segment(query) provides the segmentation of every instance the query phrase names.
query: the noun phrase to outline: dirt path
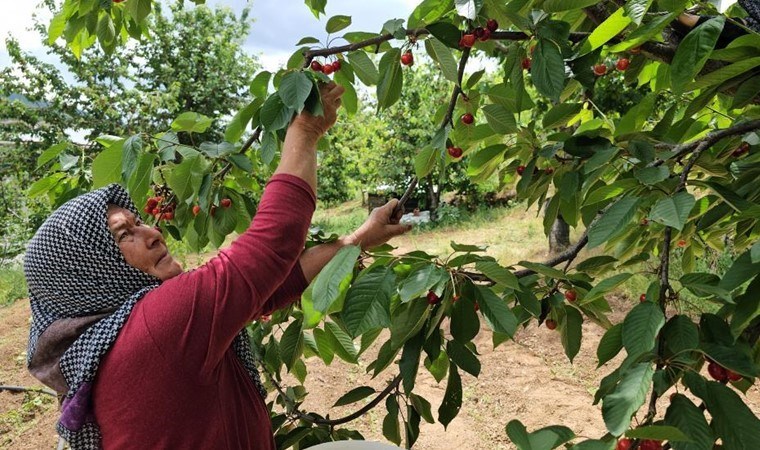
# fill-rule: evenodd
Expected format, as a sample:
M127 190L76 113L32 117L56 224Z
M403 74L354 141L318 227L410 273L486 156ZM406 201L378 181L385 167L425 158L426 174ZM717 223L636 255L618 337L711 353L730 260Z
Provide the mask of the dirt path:
M492 349L490 333L484 328L475 340L481 356L482 370L478 379L463 373L463 405L459 415L445 431L441 425L422 422L420 438L414 448L422 450L435 449L512 449L504 430L507 421L518 418L531 430L552 424L564 424L583 436L597 437L604 434L604 426L599 407L592 405L594 390L601 378L610 371L606 366L596 371L595 351L603 332L598 326L586 323L583 328L584 337L581 351L572 365L564 356L558 333L532 325L518 333L516 340ZM58 440L53 429L58 410L51 397L41 394L12 394L3 391L0 395L0 448L25 449L54 449ZM317 357L307 360L309 375L306 387L310 394L304 408L338 417L356 410L356 406L328 409L342 394L359 385L369 385L381 390L395 373L390 372L373 381L363 372L375 349L369 349L363 367L347 365L336 359L331 366L324 366ZM0 383L7 385L40 386L26 371L24 358L29 316L26 301L21 301L0 310ZM439 385L425 369L421 368L415 391L430 401L435 415L444 393L445 381ZM383 440L381 428L385 408L379 407L353 423L368 439ZM748 393L747 401L756 414L760 414L760 390L756 387ZM623 299L613 301L613 322L621 321L628 302ZM381 336L377 343L385 342Z

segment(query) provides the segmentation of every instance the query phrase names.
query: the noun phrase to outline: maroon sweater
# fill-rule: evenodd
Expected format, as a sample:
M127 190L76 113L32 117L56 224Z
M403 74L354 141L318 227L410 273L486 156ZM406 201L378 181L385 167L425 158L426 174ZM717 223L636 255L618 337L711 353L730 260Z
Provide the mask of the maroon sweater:
M291 175L276 175L269 181L252 225L233 244L203 266L166 281L138 302L111 349L101 362L93 394L95 416L102 432L104 449L274 449L273 433L265 403L231 346L233 339L246 324L299 298L307 283L298 263L315 205L314 193L305 181Z

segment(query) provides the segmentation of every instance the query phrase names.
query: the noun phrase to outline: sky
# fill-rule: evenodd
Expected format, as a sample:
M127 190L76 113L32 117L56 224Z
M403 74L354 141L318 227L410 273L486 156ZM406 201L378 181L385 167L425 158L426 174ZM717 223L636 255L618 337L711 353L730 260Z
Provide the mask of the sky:
M317 20L302 0L251 0L251 32L245 44L246 51L258 57L266 69L276 69L284 65L288 58L296 49L295 43L305 36L313 36L322 40L327 36L324 27L328 17L337 14L352 16L352 26L340 33L348 31L370 31L379 32L386 20L397 18L406 19L420 0L327 0L326 15ZM56 63L53 59L45 53L40 37L37 32L30 30L33 24L32 15L36 12L48 22L51 15L48 11L36 8L37 0L14 1L4 0L7 4L0 15L0 67L7 66L9 62L4 40L9 34L19 40L21 47L46 61ZM221 5L229 7L239 13L248 2L244 0L207 0L207 4L211 6ZM159 0L167 4L166 0Z

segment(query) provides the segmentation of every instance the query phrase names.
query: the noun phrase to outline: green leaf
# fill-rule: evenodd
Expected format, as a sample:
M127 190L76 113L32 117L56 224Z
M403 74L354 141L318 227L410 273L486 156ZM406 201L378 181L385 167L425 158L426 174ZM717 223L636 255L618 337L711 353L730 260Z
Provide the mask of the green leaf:
M537 90L543 95L555 101L559 101L560 96L564 88L566 75L564 62L558 44L547 39L539 39L533 54L533 61L531 71L532 80Z
M736 91L733 97L733 102L731 106L731 109L743 108L752 102L756 96L760 95L760 76L755 76L744 82L741 85Z
M156 154L148 153L143 153L140 157L137 167L132 176L128 181L128 190L133 200L136 204L144 199L150 188L150 183L153 175L152 170L157 158Z
M354 364L357 362L358 352L352 340L338 325L333 322L325 322L325 327L330 344L335 354L345 361Z
M302 355L304 343L302 332L301 330L302 326L301 320L296 320L291 323L284 332L280 342L280 356L283 362L289 370L292 368L298 358Z
M667 348L673 355L677 355L687 351L696 349L699 344L699 334L696 324L688 317L684 315L676 315L670 319L662 330L663 336L663 340Z
M273 132L266 132L266 131L262 133L261 144L259 150L259 155L260 159L264 164L269 165L273 161L276 154L278 148L276 134Z
M395 273L389 268L384 266L376 266L361 273L347 292L341 316L343 321L350 336L355 337L378 327L389 327L391 323L390 316L390 300L394 290Z
M667 197L658 201L652 209L649 216L650 220L652 220L667 226L682 230L688 218L690 212L696 203L695 197L686 191L682 191L672 197Z
M626 437L642 439L651 439L663 441L666 440L672 443L678 441L682 442L686 441L690 441L690 438L676 427L664 425L649 425L630 430L625 433Z
M472 284L467 284L463 286L460 299L453 304L453 310L451 314L450 329L452 337L464 344L470 341L478 334L480 328L480 323L477 313L474 308L475 302L479 295Z
M361 252L361 247L350 245L340 249L330 261L319 273L314 282L314 289L313 294L315 310L322 313L327 312L334 302L338 299L340 286L344 279L352 276L353 268Z
M385 53L381 59L379 66L380 77L378 83L377 89L378 109L385 109L390 107L400 99L403 82L403 78L399 62L400 56L400 49L394 48Z
M142 23L147 17L150 14L152 6L152 0L131 0L125 4L127 12L133 17L138 24Z
M328 365L334 360L335 350L333 347L333 340L326 331L318 328L315 328L313 332L316 343L319 350L319 355L322 360Z
M351 25L352 21L351 16L341 15L336 15L328 19L325 29L327 33L335 33L346 28Z
M305 101L309 96L314 85L310 78L304 73L300 71L294 71L285 75L279 85L279 95L285 107L299 112L303 109Z
M260 98L266 97L268 90L269 82L272 74L268 71L262 71L256 75L250 85L249 90L251 94L255 97Z
M579 303L581 305L585 305L591 303L600 298L605 294L628 280L633 275L628 273L622 273L614 275L600 282L589 291Z
M431 264L425 264L413 270L406 279L401 282L399 286L399 295L402 302L406 302L423 296L445 276L444 272L436 266Z
M122 167L122 152L123 140L117 144L112 145L104 150L94 159L92 164L93 182L93 188L96 189L107 185L113 183L121 181Z
M386 399L386 409L388 412L384 418L382 428L383 436L391 442L400 445L402 439L398 419L399 407L395 396L390 395Z
M202 142L199 147L202 153L211 158L217 158L234 153L237 149L234 145L228 142L215 143L207 142Z
M436 149L429 145L426 145L415 157L414 163L415 169L415 173L418 179L423 179L434 169L441 156L440 150Z
M650 7L653 1L654 0L629 0L624 7L627 16L628 16L632 19L633 23L637 25L641 25L642 20Z
M751 258L751 249L736 258L733 263L726 272L720 282L719 287L720 287L728 291L732 291L759 273L760 273L760 263L752 263Z
M629 26L633 20L625 14L625 8L619 8L616 12L611 15L603 22L595 28L582 45L578 53L582 55L593 51L605 44L618 35Z
M548 129L566 125L571 118L581 112L583 108L583 105L579 103L561 103L556 105L544 115L543 122L542 121L544 128Z
M274 93L268 97L262 106L260 113L260 118L262 126L268 131L276 131L285 128L290 121L294 111L286 106L278 93Z
M64 141L53 145L40 154L37 160L36 169L38 169L44 165L48 162L56 158L61 152L67 148L68 142Z
M485 286L476 286L475 288L478 295L478 304L480 309L485 317L490 328L495 332L505 334L512 337L517 329L518 321L514 314L509 308L505 300L499 297L489 288Z
M622 342L629 356L635 357L643 353L651 351L654 347L657 334L665 323L665 318L658 305L652 302L644 302L637 305L630 311L624 320L622 334Z
M681 284L698 297L706 297L717 296L726 299L730 298L729 292L726 290L719 287L720 279L717 275L706 273L689 273L684 275L678 280Z
M642 184L651 186L663 181L669 177L670 173L667 167L663 166L657 166L655 167L648 167L634 170L634 175Z
M683 432L690 438L691 442L684 442L676 441L670 443L674 450L711 450L715 441L715 437L702 411L684 395L680 394L676 394L670 401L670 405L665 413L664 424L675 427Z
M546 0L543 4L542 9L546 12L558 12L569 11L577 9L583 8L594 5L598 3L597 1L587 0Z
M236 113L230 121L225 130L224 140L230 143L235 143L241 138L253 115L261 106L263 102L260 100L254 100Z
M760 420L748 407L735 391L719 383L710 381L706 383L706 391L703 399L712 418L711 426L715 433L721 439L725 449L749 450L757 448L757 444L760 440Z
M213 119L198 113L192 112L185 112L181 114L172 122L171 126L172 130L193 133L203 133L210 127L213 122Z
M404 343L401 358L399 362L399 369L403 379L403 387L405 394L409 394L414 389L414 385L417 377L422 348L425 338L424 330L419 332L413 337Z
M455 0L455 4L456 10L459 15L471 20L476 19L481 9L483 4L483 0Z
M171 166L171 170L167 171L166 178L168 185L172 189L179 199L183 201L193 196L200 186L202 178L208 167L208 162L199 154L186 157L180 164Z
M719 85L721 83L751 70L752 70L760 65L760 57L754 57L739 61L711 72L699 78L688 86L686 91L691 91L701 89L715 85Z
M444 20L430 24L426 28L431 34L448 47L455 49L459 49L458 43L462 33L458 28L448 21Z
M431 423L435 423L435 419L432 415L431 408L431 404L424 398L419 395L413 393L409 395L409 399L410 399L414 408L426 422Z
M603 216L591 224L588 233L588 244L589 248L593 248L602 244L625 231L626 226L632 219L635 214L639 199L636 197L622 197L605 212Z
M506 429L508 436L514 445L520 450L549 450L557 448L575 437L575 435L569 428L562 426L548 426L531 433L528 433L524 425L519 420L512 420L507 424Z
M102 12L99 16L97 27L97 36L100 43L104 48L113 42L116 32L113 21L110 14L107 12Z
M65 178L66 178L66 174L61 172L57 172L45 177L40 179L33 183L29 188L26 195L30 198L34 198L48 192L54 188Z
M334 74L334 81L338 84L342 86L345 90L341 98L341 104L349 115L355 114L358 110L358 99L356 91L351 80L348 76L346 71L342 70Z
M433 36L425 41L425 47L427 52L438 65L446 79L456 84L459 84L457 63L452 55L451 50L440 41Z
M48 30L48 44L50 45L54 44L57 39L62 35L64 30L66 26L67 18L65 11L61 11L53 17L49 25Z
M671 63L671 87L676 94L682 92L684 86L703 68L716 44L725 23L725 16L718 15L691 30L678 46L675 54Z
M653 365L649 363L638 363L627 370L613 392L603 398L602 412L606 427L611 434L618 436L624 433L628 428L632 417L644 403L652 382L654 371Z
M423 0L414 10L408 19L407 22L410 29L421 27L434 22L453 8L453 0L448 0L444 1L438 0Z
M498 104L488 104L482 107L482 110L490 127L497 133L504 134L516 133L518 131L516 122L513 113L503 106Z
M579 311L575 308L569 305L565 305L565 320L560 322L559 328L562 344L566 355L571 362L580 350L582 335L582 327L583 319Z
M600 367L613 358L619 353L623 346L622 337L622 331L623 325L620 323L607 330L600 341L597 350L597 355L599 362L597 367Z
M395 310L391 318L391 338L392 346L398 349L402 347L404 343L419 332L429 315L430 311L426 300L419 300L400 304Z
M347 54L347 57L355 73L362 82L363 83L368 86L376 85L380 77L379 73L373 62L364 51L355 51Z
M374 388L367 386L361 386L356 388L355 388L345 394L338 399L333 406L334 407L342 406L357 402L377 392Z
M512 289L519 289L519 283L517 278L511 271L494 261L477 261L475 268L496 283Z
M738 374L748 377L756 377L758 374L758 370L749 353L745 346L737 345L729 346L708 342L702 342L699 348L711 359L723 367L729 369Z
M320 14L325 14L325 7L328 0L305 0L305 4L307 5L315 17L319 19Z
M447 385L442 402L438 410L438 420L444 427L446 429L448 425L458 414L462 404L462 391L461 378L455 365L451 365L450 367Z

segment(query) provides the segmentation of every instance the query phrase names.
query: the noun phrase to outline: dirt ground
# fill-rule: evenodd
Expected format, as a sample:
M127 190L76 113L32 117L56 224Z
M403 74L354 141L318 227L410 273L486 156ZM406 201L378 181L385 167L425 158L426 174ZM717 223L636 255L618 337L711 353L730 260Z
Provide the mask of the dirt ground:
M558 333L533 325L519 332L514 342L506 342L493 351L489 332L484 328L475 341L481 354L482 370L478 379L463 373L463 406L458 416L445 431L441 425L422 422L420 437L414 449L512 449L505 432L507 421L518 418L531 430L552 424L565 424L580 436L597 437L604 434L604 425L599 407L592 405L593 393L600 379L610 371L606 366L596 371L595 351L604 330L588 322L583 328L584 337L581 351L571 365L564 356ZM57 442L54 426L57 415L57 406L51 397L38 393L14 394L0 391L0 448L44 450L56 448ZM325 405L332 405L342 394L359 385L371 385L380 391L393 376L392 372L375 380L364 374L364 369L376 349L370 349L364 356L364 364L358 367L344 364L336 358L331 366L324 366L318 358L308 359L307 401L304 407L337 418L357 409L356 405L327 410ZM26 371L24 355L29 319L28 307L25 301L0 309L0 384L41 387ZM422 367L415 391L430 401L435 415L445 390L445 381L440 384ZM369 439L384 441L380 431L385 407L380 406L352 424ZM613 300L613 323L622 320L630 301L619 298ZM755 414L760 413L760 389L754 387L745 398ZM663 412L666 400L657 408Z

